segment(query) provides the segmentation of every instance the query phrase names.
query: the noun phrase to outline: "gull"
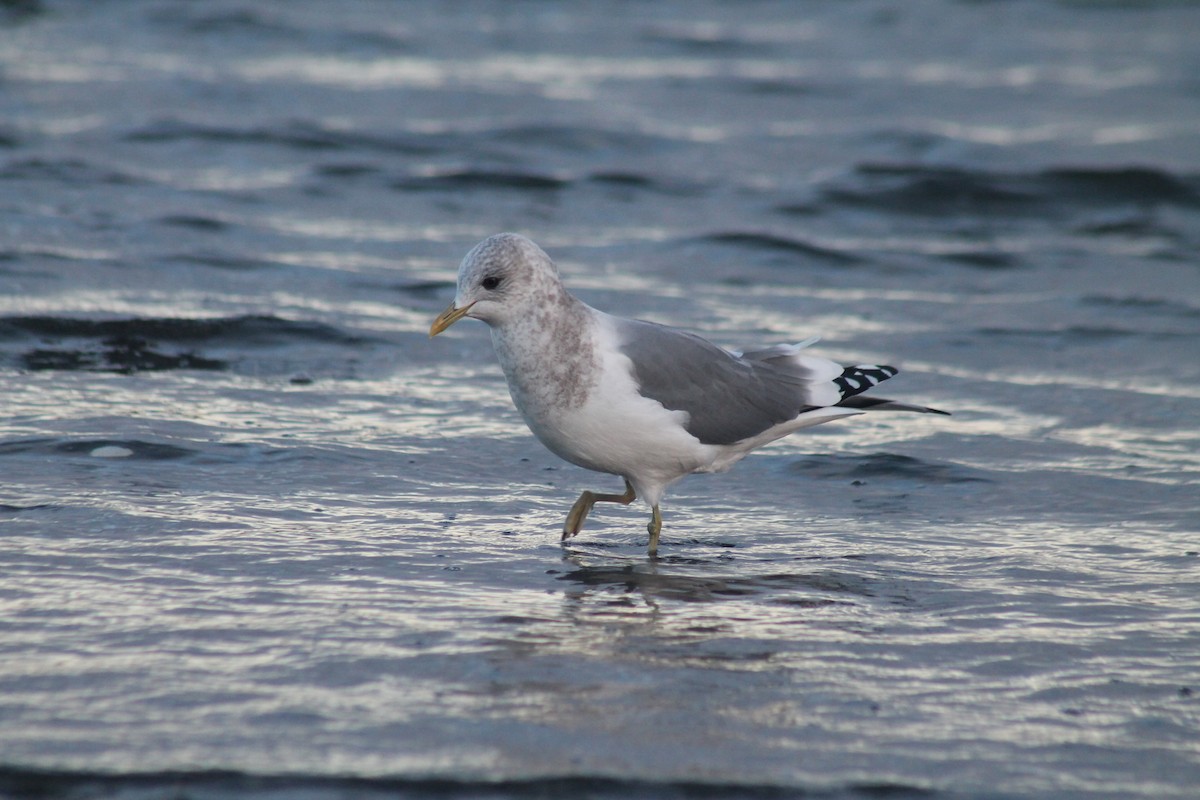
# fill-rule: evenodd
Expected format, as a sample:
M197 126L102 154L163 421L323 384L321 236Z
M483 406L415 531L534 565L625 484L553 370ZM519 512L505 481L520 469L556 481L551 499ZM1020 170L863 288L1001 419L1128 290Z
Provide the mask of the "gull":
M879 365L844 366L805 351L816 339L743 352L728 351L692 333L652 322L622 318L594 309L568 292L552 259L530 239L515 233L499 233L477 244L460 263L455 300L430 326L431 338L465 317L486 322L513 401L533 434L554 454L582 468L623 477L626 489L620 494L583 491L565 519L562 540L577 535L596 502L628 504L641 497L651 508L648 554L656 556L662 524L660 504L667 488L688 474L725 471L754 450L799 430L870 410L897 410L939 414L948 412L861 394L898 373L895 367Z

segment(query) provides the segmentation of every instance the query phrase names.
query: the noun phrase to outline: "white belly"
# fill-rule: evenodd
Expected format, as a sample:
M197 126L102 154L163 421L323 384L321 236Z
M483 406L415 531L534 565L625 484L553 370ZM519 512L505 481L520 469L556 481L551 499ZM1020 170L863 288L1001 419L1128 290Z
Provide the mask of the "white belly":
M635 483L672 481L707 465L715 455L713 448L704 445L684 430L687 413L667 410L658 403L634 394L631 380L627 388L618 389L610 385L600 385L583 407L537 417L526 415L526 420L533 432L550 450L566 460L589 469L638 479Z
M628 477L636 485L667 484L687 474L708 467L718 455L719 448L705 445L686 431L687 412L666 410L659 402L640 396L629 360L617 350L605 319L599 315L589 318L588 345L595 358L587 367L586 392L571 391L576 386L557 388L546 377L556 371L540 360L552 349L546 344L525 350L529 340L493 339L514 401L532 432L557 456L585 468ZM578 379L580 370L570 371Z

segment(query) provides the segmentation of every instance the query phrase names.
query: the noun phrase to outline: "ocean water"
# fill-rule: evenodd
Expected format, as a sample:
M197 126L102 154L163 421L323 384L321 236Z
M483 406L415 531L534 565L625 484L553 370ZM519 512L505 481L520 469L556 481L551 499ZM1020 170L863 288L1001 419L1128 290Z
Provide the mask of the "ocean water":
M608 2L596 3L28 0L0 5L0 796L17 797L466 797L1187 798L1200 786L1200 24L1200 4L1181 2ZM774 443L723 475L687 478L668 495L660 558L646 558L646 508L602 506L566 548L559 527L580 490L619 491L619 481L561 463L533 439L512 407L482 324L465 322L431 341L428 324L451 300L457 262L477 240L506 229L538 240L582 299L609 312L683 326L732 348L822 336L821 355L902 368L881 394L949 410L953 417L872 413Z

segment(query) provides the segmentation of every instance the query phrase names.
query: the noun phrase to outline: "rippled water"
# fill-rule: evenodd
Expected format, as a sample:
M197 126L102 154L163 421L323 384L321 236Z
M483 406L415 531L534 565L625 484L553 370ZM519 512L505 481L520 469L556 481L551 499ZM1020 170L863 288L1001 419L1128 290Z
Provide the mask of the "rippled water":
M670 797L1191 797L1200 783L1200 186L1200 5L1166 2L658 3L654 4L205 2L0 2L0 795L143 796ZM451 300L457 260L481 237L518 229L546 247L582 298L605 310L695 329L732 348L822 335L822 355L901 366L886 395L953 411L952 418L878 414L833 424L770 446L725 475L687 479L667 497L661 559L645 558L645 508L600 507L569 549L558 543L561 520L580 489L617 490L619 481L562 464L530 437L512 408L482 325L465 323L430 341L428 323Z

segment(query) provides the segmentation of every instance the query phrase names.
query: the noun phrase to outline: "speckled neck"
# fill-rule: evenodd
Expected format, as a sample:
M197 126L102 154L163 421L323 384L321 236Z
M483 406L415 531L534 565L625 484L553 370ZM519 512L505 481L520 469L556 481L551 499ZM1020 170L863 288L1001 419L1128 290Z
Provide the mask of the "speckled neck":
M528 416L543 413L564 412L584 405L599 377L600 363L595 351L596 320L592 309L568 293L562 285L556 282L542 287L542 298L525 313L491 329L494 346L515 403Z

